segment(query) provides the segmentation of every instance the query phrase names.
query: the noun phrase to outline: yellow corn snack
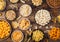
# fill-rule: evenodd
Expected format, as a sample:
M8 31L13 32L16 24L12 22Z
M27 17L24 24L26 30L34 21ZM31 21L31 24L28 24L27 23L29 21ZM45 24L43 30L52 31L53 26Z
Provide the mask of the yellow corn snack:
M0 0L0 10L3 10L5 8L6 4L7 3L3 0Z
M8 25L7 21L3 20L0 20L0 39L2 39L6 37L10 34L10 28L11 28L9 24Z
M42 40L44 35L41 31L37 30L33 32L32 39L36 41L38 41Z

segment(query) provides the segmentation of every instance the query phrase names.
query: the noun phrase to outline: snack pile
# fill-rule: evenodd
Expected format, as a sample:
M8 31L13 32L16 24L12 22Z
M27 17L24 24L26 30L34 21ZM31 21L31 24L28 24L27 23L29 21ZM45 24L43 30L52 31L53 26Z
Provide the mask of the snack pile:
M9 20L14 20L16 17L16 13L14 12L16 11L10 10L6 12L6 18Z
M40 0L32 0L33 5L37 6L42 5L42 2L44 1Z
M56 40L60 39L60 28L54 27L48 32L48 33L51 39Z
M22 18L19 22L19 28L23 30L27 30L28 29L30 25L30 21L26 18Z
M39 30L35 30L32 35L32 39L36 41L39 41L43 39L44 37L42 36L44 36L43 32L42 32Z
M20 14L25 17L26 17L30 15L32 11L32 8L29 6L31 5L25 4L21 6L20 9Z
M4 0L0 0L0 10L4 10L6 6L6 2Z
M42 9L38 11L37 12L35 16L36 23L38 23L40 25L44 26L49 23L49 22L51 19L51 17L49 11Z
M60 0L53 0L55 1L51 0L46 0L48 4L51 8L59 8L60 6Z
M23 33L21 32L22 31L16 30L13 32L11 37L14 42L21 42L23 39Z
M8 22L4 20L0 20L0 39L3 39L9 36L10 34L10 30L11 28Z

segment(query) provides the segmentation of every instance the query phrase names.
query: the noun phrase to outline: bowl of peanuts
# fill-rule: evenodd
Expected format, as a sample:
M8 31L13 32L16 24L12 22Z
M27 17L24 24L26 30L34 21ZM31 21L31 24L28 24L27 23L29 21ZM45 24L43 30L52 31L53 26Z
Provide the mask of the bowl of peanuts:
M0 41L7 39L10 35L11 31L11 27L9 23L5 20L4 19L0 19Z

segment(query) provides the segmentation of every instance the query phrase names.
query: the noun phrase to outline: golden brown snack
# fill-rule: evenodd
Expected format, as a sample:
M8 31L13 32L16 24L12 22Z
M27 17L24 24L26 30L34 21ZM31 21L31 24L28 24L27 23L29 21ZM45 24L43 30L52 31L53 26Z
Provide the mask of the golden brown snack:
M51 39L56 40L60 39L60 28L54 27L48 32L48 33Z
M33 5L38 6L42 4L42 0L32 0Z
M24 36L23 37L23 33L19 30L15 30L12 34L11 37L14 42L21 42L22 41Z
M21 20L19 22L19 28L23 30L27 30L30 26L30 21L26 18L21 18Z
M48 5L52 8L60 8L60 0L46 0Z

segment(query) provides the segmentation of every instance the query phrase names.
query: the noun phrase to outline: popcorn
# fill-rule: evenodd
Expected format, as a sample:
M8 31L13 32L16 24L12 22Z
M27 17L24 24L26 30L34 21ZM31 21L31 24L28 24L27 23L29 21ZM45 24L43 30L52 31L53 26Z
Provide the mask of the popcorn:
M46 10L42 9L38 11L37 12L35 16L36 23L42 26L44 26L49 23L49 22L51 19L50 13Z

